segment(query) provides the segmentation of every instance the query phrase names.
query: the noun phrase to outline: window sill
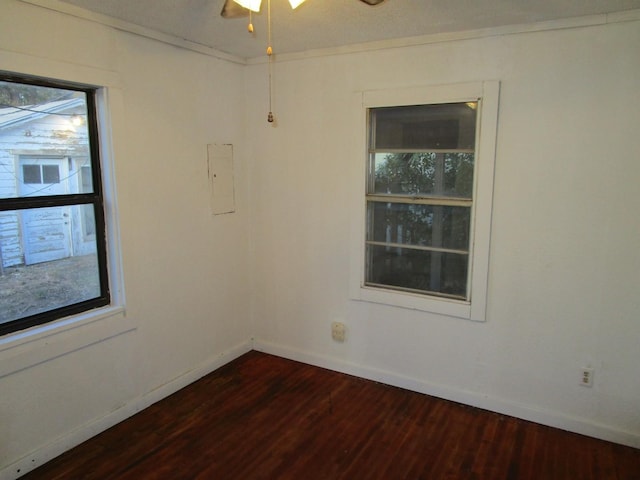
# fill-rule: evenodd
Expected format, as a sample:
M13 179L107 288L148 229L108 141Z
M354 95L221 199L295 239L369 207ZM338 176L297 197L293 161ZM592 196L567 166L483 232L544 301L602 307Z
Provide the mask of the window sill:
M443 315L479 321L484 321L484 316L480 317L473 315L471 302L437 297L428 297L423 295L406 292L394 291L371 287L361 286L353 299L362 301L433 313Z
M111 306L94 310L46 324L0 338L0 378L17 372L60 356L136 329L135 324L126 319L124 306Z

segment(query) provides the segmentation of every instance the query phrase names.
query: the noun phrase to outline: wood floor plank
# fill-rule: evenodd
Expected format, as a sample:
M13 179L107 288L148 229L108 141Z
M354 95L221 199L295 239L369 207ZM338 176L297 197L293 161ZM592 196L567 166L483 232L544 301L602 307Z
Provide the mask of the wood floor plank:
M250 352L182 390L108 430L25 476L24 480L83 479L132 479L315 480L393 480L398 479L423 480L640 480L640 450L582 436L385 385L256 352Z

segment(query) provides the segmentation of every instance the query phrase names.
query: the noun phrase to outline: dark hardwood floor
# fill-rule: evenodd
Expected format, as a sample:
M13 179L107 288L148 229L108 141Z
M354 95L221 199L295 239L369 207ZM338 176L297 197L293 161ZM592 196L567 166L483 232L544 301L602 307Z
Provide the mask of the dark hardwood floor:
M342 374L256 352L250 352L197 382L75 448L27 475L23 479L221 479L370 480L417 479L540 480L569 479L573 480L640 479L640 450L586 437Z

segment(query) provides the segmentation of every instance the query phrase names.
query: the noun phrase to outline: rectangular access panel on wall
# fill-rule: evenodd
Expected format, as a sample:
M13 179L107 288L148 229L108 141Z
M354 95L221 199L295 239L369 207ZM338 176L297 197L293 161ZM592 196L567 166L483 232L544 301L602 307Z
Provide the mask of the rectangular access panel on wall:
M235 212L234 172L233 157L233 145L227 144L210 144L207 146L208 154L208 175L210 190L210 194L212 213L215 215Z

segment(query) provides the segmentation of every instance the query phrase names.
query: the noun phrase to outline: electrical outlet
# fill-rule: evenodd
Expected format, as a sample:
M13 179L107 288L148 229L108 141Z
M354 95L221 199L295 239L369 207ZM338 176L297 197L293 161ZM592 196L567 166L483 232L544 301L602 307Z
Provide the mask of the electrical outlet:
M589 367L586 367L581 369L580 385L587 387L592 387L593 383L594 369Z
M344 324L340 322L332 322L331 327L331 332L333 340L340 342L344 342L345 338L346 328Z

